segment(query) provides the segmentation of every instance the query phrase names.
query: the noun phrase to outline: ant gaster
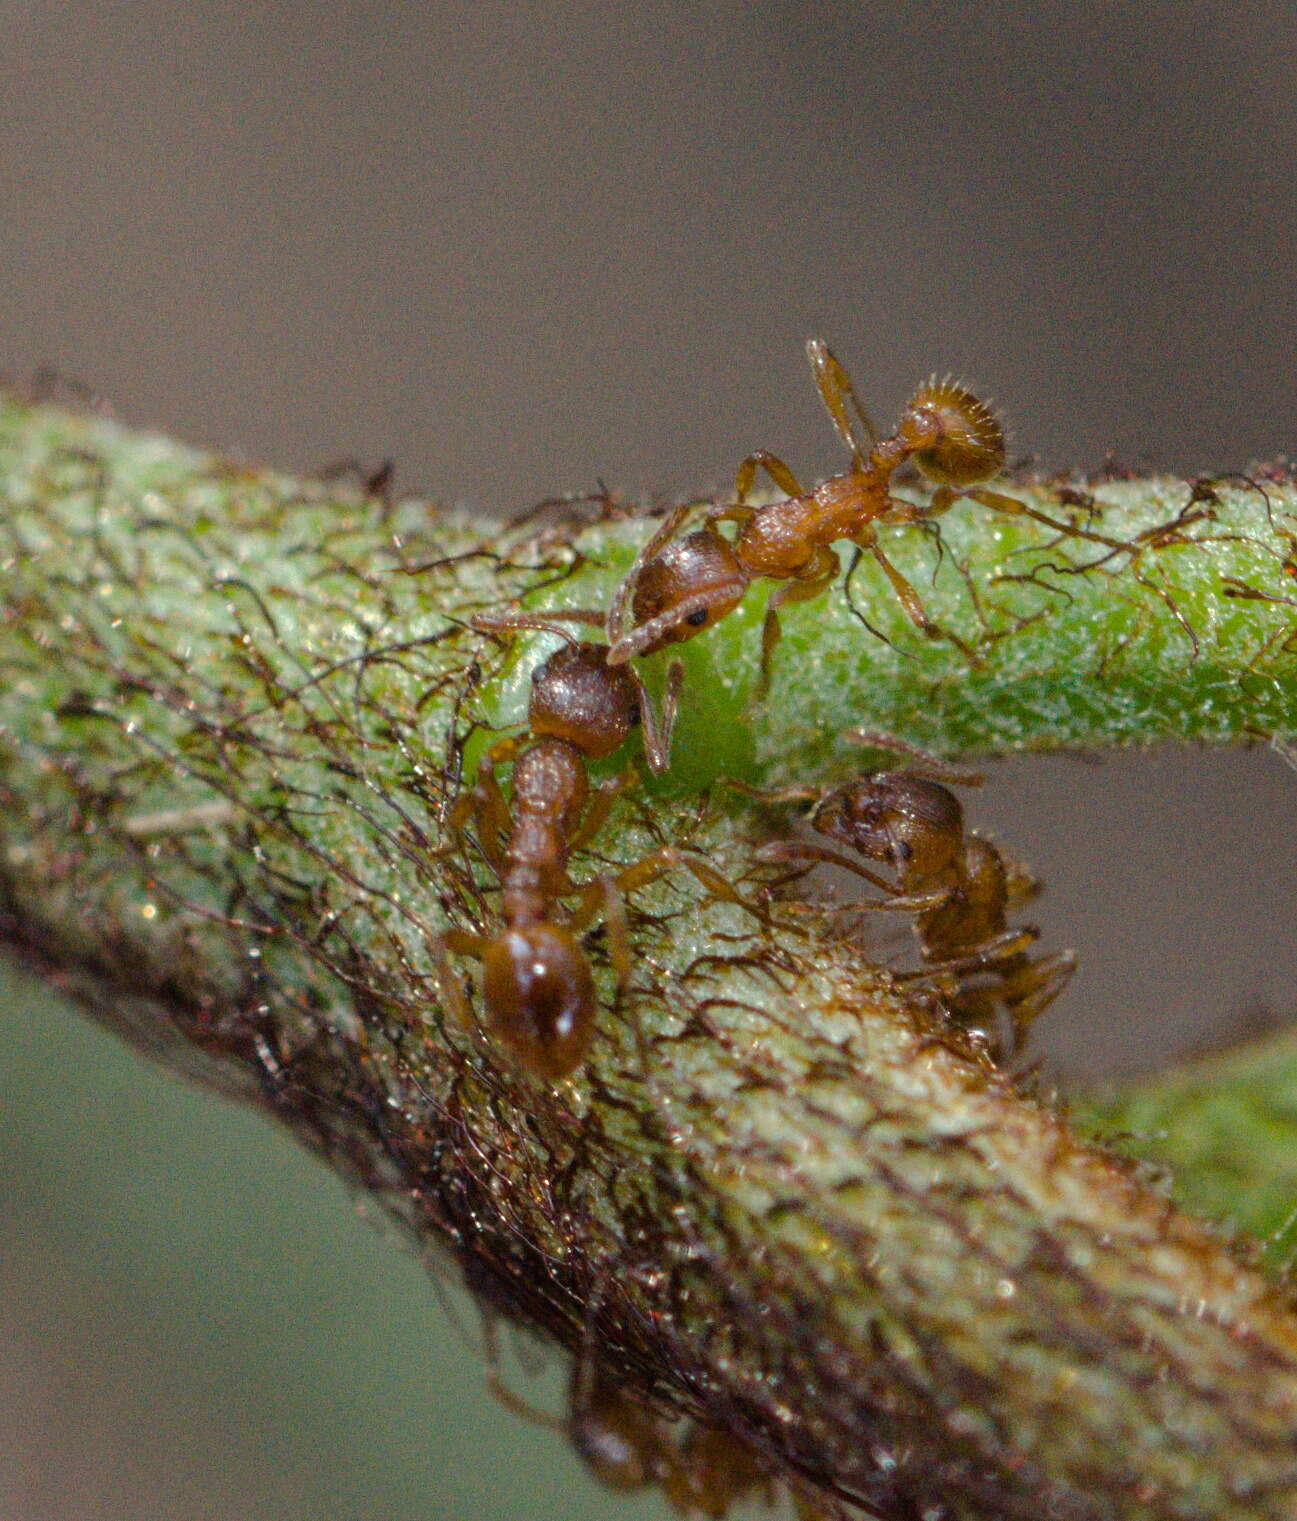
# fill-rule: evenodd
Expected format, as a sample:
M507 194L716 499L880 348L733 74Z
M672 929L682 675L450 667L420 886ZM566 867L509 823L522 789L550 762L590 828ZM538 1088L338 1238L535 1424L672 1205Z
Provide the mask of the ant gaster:
M819 393L836 431L851 453L851 468L806 492L780 457L761 449L743 460L736 475L734 504L708 509L703 528L670 542L694 506L678 508L645 544L620 590L609 620L611 665L690 639L734 610L753 581L763 577L784 582L770 598L762 639L762 683L780 635L779 608L820 595L836 577L840 564L831 544L848 539L870 555L885 574L909 619L928 637L945 637L971 655L960 639L931 620L915 588L888 557L879 541L877 525L926 522L965 496L1002 513L1043 517L1019 500L978 486L1003 468L1005 453L1003 429L994 412L967 388L949 378L924 382L909 400L892 435L879 439L839 361L822 341L813 338L806 346ZM925 504L892 496L892 477L910 458L937 488ZM764 470L788 498L757 507L747 505L758 470ZM736 538L725 538L715 525L726 520L739 524ZM634 624L624 627L627 600ZM1067 533L1067 526L1046 519L1055 528Z
M488 1024L522 1066L543 1080L556 1081L570 1074L582 1060L593 1030L597 1001L591 969L578 937L603 908L618 986L625 989L631 973L623 896L682 864L712 892L744 901L706 861L676 847L663 847L635 863L577 888L567 875L570 856L598 834L616 797L638 778L633 769L591 786L586 763L612 755L638 725L643 729L647 757L655 772L665 769L676 698L669 690L661 722L655 719L637 673L608 664L606 645L577 640L548 620L510 613L478 617L477 628L506 633L535 628L559 634L567 642L532 672L527 734L498 740L482 757L474 787L460 799L447 821L450 834L460 839L471 820L479 846L500 882L502 930L491 935L450 928L436 942L446 992L456 1014L466 1023L470 1015L460 985L447 963L448 951L481 958L483 996ZM513 759L511 799L507 801L495 772ZM565 912L560 900L574 893L577 903Z
M915 910L915 930L928 975L936 977L949 1013L960 1023L994 1033L1001 1013L1012 1028L1011 1052L1020 1051L1031 1024L1063 989L1075 969L1075 956L1070 950L1032 959L1027 952L1039 934L1035 927L1009 928L1008 908L1032 895L1037 883L1023 867L1007 859L991 841L965 829L962 804L944 782L980 785L980 775L960 772L888 736L854 730L845 737L861 746L909 753L921 763L914 768L874 774L827 792L795 787L757 795L769 800L814 800L809 822L816 831L893 870L891 883L837 851L811 843L779 842L761 848L766 859L837 864L863 877L889 894L886 906Z

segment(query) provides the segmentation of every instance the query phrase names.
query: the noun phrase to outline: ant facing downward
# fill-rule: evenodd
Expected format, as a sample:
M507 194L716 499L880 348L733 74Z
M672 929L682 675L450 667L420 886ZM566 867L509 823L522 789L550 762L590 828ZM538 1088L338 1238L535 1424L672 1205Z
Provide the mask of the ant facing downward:
M972 656L964 642L930 618L915 588L889 558L878 539L878 524L927 523L964 497L1006 514L1032 517L1065 534L1073 531L1016 499L980 486L1004 467L1004 432L994 412L967 388L949 379L932 379L920 386L906 405L894 432L881 440L862 409L846 371L823 342L814 338L806 345L819 394L838 434L851 453L851 468L805 491L783 460L763 449L748 456L737 469L734 504L707 509L703 527L671 542L694 507L686 504L668 517L643 548L618 592L609 619L612 666L691 638L735 609L754 580L766 578L784 582L770 598L762 639L762 686L780 633L779 608L820 595L838 574L839 560L831 545L846 539L871 556L885 574L907 616L926 637L945 638ZM936 487L927 503L912 502L892 495L892 476L909 459ZM747 503L759 470L764 470L788 498L754 508ZM722 535L716 525L725 520L739 524L733 540ZM624 627L628 601L633 623Z
M650 767L665 770L675 702L670 690L661 721L655 719L637 674L607 662L607 646L578 640L546 619L506 613L476 618L479 629L504 633L535 628L559 634L566 643L532 671L527 734L500 739L482 757L474 787L458 801L447 823L458 840L471 820L480 848L500 882L503 928L494 936L450 928L435 943L447 995L462 1023L471 1018L462 990L447 962L448 951L480 957L483 968L483 996L488 1024L525 1069L550 1082L568 1076L582 1060L592 1034L597 1001L590 966L578 938L602 908L619 988L626 989L631 971L623 897L680 864L687 868L709 891L742 903L737 891L706 861L676 847L664 847L613 874L600 876L578 889L567 876L570 855L596 836L617 796L638 779L633 768L592 787L587 762L613 755L636 726L642 727ZM496 775L497 767L513 759L512 798L507 802ZM565 912L560 900L577 893L576 906Z

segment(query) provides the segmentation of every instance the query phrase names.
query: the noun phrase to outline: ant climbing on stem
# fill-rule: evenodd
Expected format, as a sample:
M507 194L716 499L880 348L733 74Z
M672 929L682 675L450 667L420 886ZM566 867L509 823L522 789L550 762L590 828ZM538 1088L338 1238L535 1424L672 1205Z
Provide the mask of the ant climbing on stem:
M570 1390L568 1415L564 1421L532 1408L492 1377L491 1389L506 1406L531 1421L561 1432L596 1478L609 1488L624 1494L658 1485L675 1511L682 1516L720 1521L734 1504L754 1498L773 1506L778 1495L774 1472L753 1447L735 1435L712 1426L690 1421L678 1436L674 1422L634 1396L584 1358L579 1360ZM832 1513L798 1490L793 1496L798 1521L828 1521Z
M627 867L577 887L568 876L569 857L598 834L616 798L639 778L633 768L592 786L587 763L613 755L637 725L643 729L647 757L655 772L665 768L675 701L669 688L662 721L656 720L637 674L606 662L607 646L579 640L548 620L506 612L475 619L478 629L507 634L533 628L559 634L566 643L533 671L526 734L497 740L482 757L474 787L460 798L448 819L450 835L461 842L469 823L500 885L502 929L493 935L448 928L435 942L444 988L453 1012L466 1024L471 1017L463 991L449 964L449 952L480 958L487 1024L525 1069L548 1082L566 1078L582 1061L593 1032L597 1001L590 965L578 939L602 908L619 992L625 992L632 971L624 896L678 866L686 867L708 891L748 906L736 889L705 859L675 846L662 847ZM496 773L512 759L511 800L506 800ZM565 911L561 899L573 895L576 903Z
M836 849L809 842L782 841L764 845L758 853L766 859L803 864L829 863L847 869L889 894L881 907L912 910L926 978L935 978L949 1013L958 1023L988 1031L994 1044L1000 1014L1007 1016L1012 1032L1007 1054L1020 1053L1031 1025L1064 988L1075 968L1075 954L1067 950L1032 959L1027 951L1040 934L1036 926L1008 927L1008 909L1032 896L1038 884L1025 868L1009 859L989 840L965 828L962 804L946 784L982 785L982 775L958 770L889 736L856 729L843 736L854 745L909 755L917 764L909 769L879 772L831 790L795 786L766 792L733 782L729 785L767 802L809 801L814 804L808 820L816 831L893 871L891 883Z
M1011 497L981 486L1005 465L1004 433L996 414L968 388L949 378L928 380L911 395L892 434L880 439L860 404L847 373L825 343L813 338L806 347L819 394L836 431L851 454L851 468L806 491L780 457L761 449L744 458L735 477L735 503L706 509L702 528L676 538L696 503L677 508L645 544L620 588L609 615L609 663L615 666L695 636L733 611L757 578L783 582L770 599L762 636L761 687L767 685L771 659L781 634L780 608L821 595L841 569L833 543L847 539L877 562L911 622L928 638L945 638L973 660L975 654L958 636L932 620L914 586L889 558L879 539L879 525L930 522L965 497L1000 513L1033 518L1068 536L1078 531ZM925 504L892 495L893 475L909 459L936 488ZM787 498L755 508L748 501L759 470L763 470ZM739 525L733 540L721 534L717 525L728 520ZM628 603L633 625L625 627Z

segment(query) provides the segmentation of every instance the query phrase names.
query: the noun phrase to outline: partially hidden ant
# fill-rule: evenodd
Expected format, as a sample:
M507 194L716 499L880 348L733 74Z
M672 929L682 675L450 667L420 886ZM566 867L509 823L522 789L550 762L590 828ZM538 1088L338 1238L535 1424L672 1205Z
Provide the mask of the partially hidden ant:
M580 1065L593 1032L597 1001L590 965L578 938L602 909L619 990L625 992L632 971L624 896L677 866L685 866L710 892L743 903L741 896L707 860L675 846L660 847L637 862L577 887L567 873L571 854L595 838L617 796L639 779L634 767L592 786L587 763L613 755L637 726L643 730L647 759L655 772L665 769L676 697L669 687L662 719L655 718L637 673L607 663L607 645L579 640L553 622L519 613L502 613L474 619L480 629L509 634L529 628L558 633L566 642L532 672L527 733L498 740L483 755L474 786L459 799L446 821L452 838L461 842L468 824L500 884L502 929L492 935L448 928L435 944L451 1009L466 1023L470 1017L463 991L448 963L447 952L481 959L486 1023L523 1068L546 1081L559 1081ZM496 770L512 759L511 799L506 800ZM561 900L573 894L577 901L565 910Z
M810 864L823 862L845 868L885 891L883 906L912 911L926 978L933 980L951 1017L962 1025L987 1031L995 1050L1000 1018L1007 1017L1011 1031L1007 1054L1020 1053L1031 1025L1061 992L1075 970L1075 954L1067 950L1033 958L1028 951L1040 934L1036 926L1009 928L1008 909L1032 896L1038 884L1023 866L1006 858L993 842L965 828L962 803L945 783L981 785L981 775L959 771L889 736L856 729L843 737L863 747L909 754L918 763L908 769L878 772L832 790L792 787L764 792L731 782L738 789L768 801L812 801L809 822L816 831L893 871L891 882L838 851L812 842L778 841L760 848L764 859Z
M814 338L806 346L819 394L837 432L851 454L851 468L806 491L781 459L764 449L747 456L737 470L734 503L706 509L701 529L675 537L696 506L688 503L669 516L645 544L620 589L609 618L611 665L690 639L734 610L754 580L766 578L783 582L770 599L762 636L762 684L781 633L779 609L822 594L841 568L832 544L846 539L871 556L888 579L907 616L926 637L947 639L972 656L964 642L930 618L916 589L888 557L879 540L878 525L929 522L965 497L1002 513L1037 518L1065 535L1074 531L1013 497L980 486L1003 468L1005 452L1003 428L992 409L958 381L933 378L919 387L906 405L894 432L881 440L861 407L847 373L824 342ZM893 474L909 459L937 487L927 502L914 502L892 495ZM747 504L759 469L788 497L756 508ZM727 539L716 526L726 520L739 524L736 537ZM632 626L625 627L628 602Z
M658 1485L676 1512L682 1516L720 1521L734 1504L754 1500L775 1505L780 1490L773 1467L746 1441L714 1425L670 1419L582 1360L578 1365L570 1391L568 1417L561 1421L533 1409L492 1378L492 1389L503 1402L525 1418L561 1431L596 1478L615 1491L628 1493ZM841 1513L796 1489L792 1496L798 1521L827 1521Z

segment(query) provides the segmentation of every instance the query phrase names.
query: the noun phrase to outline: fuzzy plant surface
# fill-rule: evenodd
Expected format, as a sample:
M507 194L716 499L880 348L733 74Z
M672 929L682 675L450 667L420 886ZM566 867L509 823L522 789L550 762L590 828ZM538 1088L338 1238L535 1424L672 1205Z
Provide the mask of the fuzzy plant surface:
M954 641L921 637L871 566L787 615L768 694L757 702L761 597L691 643L670 773L627 794L574 868L584 881L670 845L721 872L736 891L720 896L682 868L630 895L631 983L619 996L600 925L584 936L601 998L591 1055L570 1079L546 1085L513 1066L483 1017L474 961L439 953L444 931L498 926L497 884L471 832L448 825L488 743L524 724L529 676L555 637L479 633L475 613L605 606L651 525L611 508L550 512L496 533L418 502L282 477L8 395L0 406L0 934L15 953L165 1063L272 1113L458 1272L488 1309L563 1345L634 1399L734 1441L813 1514L986 1521L1297 1518L1297 1316L1250 1241L1183 1211L1181 1200L1267 1234L1290 1196L1292 1038L1280 1037L1210 1084L1175 1073L1086 1116L1091 1131L1161 1132L1173 1180L1082 1136L1058 1106L1014 1081L928 997L868 960L849 921L792 900L754 851L781 819L715 784L833 781L862 767L842 732L860 724L953 757L1186 739L1237 742L1297 733L1297 487L1278 469L1246 479L1017 479L1003 488L1072 531L962 503L941 520L941 535L888 529L888 548ZM1243 1190L1267 1191L1268 1214L1227 1208Z

